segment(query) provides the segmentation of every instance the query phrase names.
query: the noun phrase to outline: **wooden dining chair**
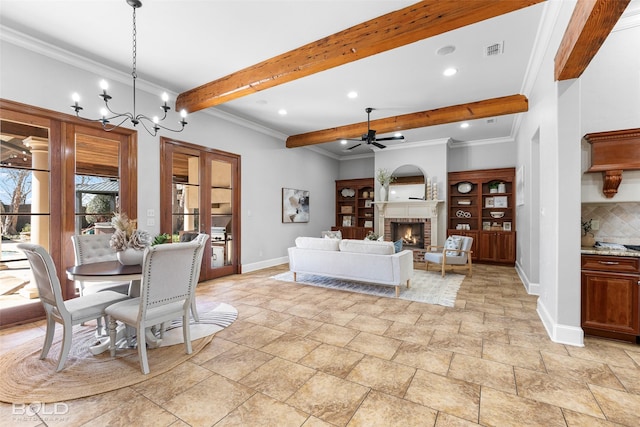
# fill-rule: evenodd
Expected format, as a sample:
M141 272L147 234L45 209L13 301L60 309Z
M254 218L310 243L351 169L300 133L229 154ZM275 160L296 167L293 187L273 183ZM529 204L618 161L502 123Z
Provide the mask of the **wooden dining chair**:
M181 317L186 354L191 354L192 350L190 335L190 310L202 258L202 243L197 241L192 242L158 245L147 248L143 259L140 297L134 298L111 305L105 311L109 319L110 350L113 357L116 352L116 322L120 321L135 328L136 332L138 353L142 372L147 375L150 371L147 356L146 329Z
M44 307L46 315L46 329L45 340L41 354L39 359L45 359L52 343L55 332L55 322L63 325L63 341L56 371L62 370L71 346L73 326L102 317L107 306L128 299L127 295L112 291L106 291L82 296L64 301L62 291L54 263L49 253L40 245L29 243L19 243L16 247L24 252L30 264L34 279L38 289L40 300Z

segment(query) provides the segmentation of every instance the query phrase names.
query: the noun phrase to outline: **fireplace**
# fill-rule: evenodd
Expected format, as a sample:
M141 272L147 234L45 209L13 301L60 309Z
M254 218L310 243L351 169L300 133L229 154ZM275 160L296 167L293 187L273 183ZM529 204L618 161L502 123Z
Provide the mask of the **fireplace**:
M424 222L391 222L391 240L394 241L402 240L403 248L411 249L415 248L420 249L424 249Z

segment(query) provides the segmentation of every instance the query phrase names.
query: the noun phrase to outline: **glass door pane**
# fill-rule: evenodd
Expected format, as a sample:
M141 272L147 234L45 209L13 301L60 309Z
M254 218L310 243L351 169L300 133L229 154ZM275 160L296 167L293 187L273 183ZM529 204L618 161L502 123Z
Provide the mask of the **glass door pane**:
M200 160L199 156L178 152L172 152L172 197L171 216L173 241L189 240L190 236L194 233L198 233L200 229L200 168L199 164Z
M25 256L16 246L21 242L30 242L38 244L49 250L50 246L50 184L51 183L49 129L7 120L0 120L0 225L2 233L0 244L0 316L5 324L5 318L31 317L29 313L41 307L35 283L31 283L31 271ZM25 311L16 315L14 309Z
M120 160L120 138L108 139L80 133L75 133L75 234L85 234L108 233L114 232L110 223L114 212L120 212L120 172L119 168Z
M228 265L232 265L233 217L233 186L232 165L228 162L221 160L213 160L210 162L211 178L211 238L212 248L211 267L216 268Z

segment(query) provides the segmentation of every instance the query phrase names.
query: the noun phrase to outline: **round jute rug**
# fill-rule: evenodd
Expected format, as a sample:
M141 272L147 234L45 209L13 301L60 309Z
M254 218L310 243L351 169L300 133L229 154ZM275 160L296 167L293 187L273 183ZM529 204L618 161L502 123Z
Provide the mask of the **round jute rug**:
M46 359L40 361L39 357L45 337L36 338L2 354L0 361L0 401L8 403L60 402L107 392L139 383L166 372L191 358L211 342L215 334L232 323L237 317L237 309L227 304L219 303L212 309L199 311L200 323L191 328L193 353L188 355L182 342L181 327L173 330L179 334L179 338L164 340L161 347L147 350L150 372L146 375L142 374L136 349L118 349L115 359L111 357L109 351L93 356L88 348L96 343L95 327L87 326L75 326L72 344L64 369L59 372L55 372L61 344L61 330L57 330L52 346Z

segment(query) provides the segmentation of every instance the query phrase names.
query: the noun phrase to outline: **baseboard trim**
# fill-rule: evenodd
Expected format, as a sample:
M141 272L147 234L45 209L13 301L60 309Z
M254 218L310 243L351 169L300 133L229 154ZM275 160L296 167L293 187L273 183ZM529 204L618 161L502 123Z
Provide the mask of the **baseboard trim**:
M573 326L557 324L549 314L549 312L546 308L540 297L537 306L537 312L551 340L557 343L575 346L578 347L584 347L584 332L581 328Z
M540 296L540 287L539 283L535 283L531 282L519 263L516 261L515 267L516 271L522 282L528 294Z
M288 256L283 257L271 259L249 264L242 264L242 273L247 273L263 269L280 265L285 264L289 262Z

